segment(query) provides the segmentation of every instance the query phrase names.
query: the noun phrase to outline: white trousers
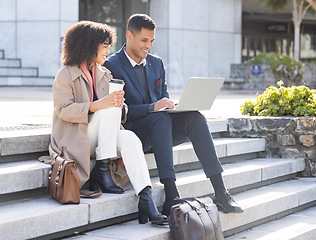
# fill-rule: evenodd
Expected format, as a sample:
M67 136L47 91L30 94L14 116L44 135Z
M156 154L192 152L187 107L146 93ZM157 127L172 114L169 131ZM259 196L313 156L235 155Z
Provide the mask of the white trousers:
M96 154L96 160L102 160L110 158L122 157L127 174L135 190L137 195L147 186L151 186L151 183L147 165L142 148L142 144L138 137L131 131L127 130L120 130L121 114L121 109L116 107L99 110L90 116L87 132L90 144L91 155Z

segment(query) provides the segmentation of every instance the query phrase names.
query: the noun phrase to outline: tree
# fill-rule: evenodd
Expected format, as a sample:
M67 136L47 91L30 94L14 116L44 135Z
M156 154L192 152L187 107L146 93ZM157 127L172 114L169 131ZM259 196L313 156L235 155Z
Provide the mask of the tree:
M300 29L301 23L307 11L312 7L316 10L316 0L262 0L265 2L266 7L270 8L273 11L282 11L285 6L286 5L291 1L292 1L292 19L294 27L294 58L297 62L299 60L300 42Z
M306 0L307 2L311 4L314 9L316 10L316 1L310 0Z

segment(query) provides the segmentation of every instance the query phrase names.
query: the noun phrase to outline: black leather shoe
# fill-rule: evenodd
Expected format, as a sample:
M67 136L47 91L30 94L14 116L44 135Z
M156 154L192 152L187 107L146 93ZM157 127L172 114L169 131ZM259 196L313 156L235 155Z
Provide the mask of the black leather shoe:
M236 203L230 194L226 191L226 192L217 196L213 199L214 204L216 204L217 208L225 213L238 213L243 212L242 208Z
M124 193L124 190L116 185L113 180L110 171L110 161L111 160L108 159L104 160L97 160L95 165L92 171L91 172L89 188L90 192L95 190L94 185L97 184L100 188L103 193L115 193L120 194Z
M172 206L177 204L180 203L173 200L171 201L165 201L162 208L162 214L167 216L168 218L170 215L170 211Z
M171 208L174 205L178 203L173 200L176 199L180 197L180 195L177 189L174 178L167 178L165 179L161 179L161 181L164 185L165 195L165 201L163 205L162 211L162 215L163 214L169 217Z
M138 211L139 217L139 222L140 224L144 224L148 222L148 218L152 224L160 225L164 225L168 224L168 219L165 215L161 215L158 211L156 206L152 198L152 193L151 188L148 186L142 190L139 195Z

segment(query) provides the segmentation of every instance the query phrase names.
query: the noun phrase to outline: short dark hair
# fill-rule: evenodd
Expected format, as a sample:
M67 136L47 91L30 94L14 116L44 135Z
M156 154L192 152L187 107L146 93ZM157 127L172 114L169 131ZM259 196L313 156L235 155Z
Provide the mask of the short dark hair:
M128 30L126 31L136 32L140 32L142 29L143 28L151 30L155 30L156 29L156 25L153 19L148 16L149 15L143 14L132 14L128 20L126 29Z
M67 29L63 41L63 45L61 53L61 60L64 65L71 66L79 66L86 61L87 66L90 66L94 58L96 57L99 45L105 42L111 46L116 40L116 35L115 31L111 27L106 24L89 21L80 21Z

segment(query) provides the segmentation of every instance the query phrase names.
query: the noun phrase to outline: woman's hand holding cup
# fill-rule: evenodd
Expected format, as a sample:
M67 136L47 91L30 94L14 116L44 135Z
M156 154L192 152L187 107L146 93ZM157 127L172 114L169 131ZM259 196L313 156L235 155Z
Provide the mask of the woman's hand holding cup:
M125 100L124 95L125 94L123 90L119 90L121 91L116 91L110 94L111 95L113 96L113 102L115 107L118 107L122 109Z
M123 96L124 96L125 92L124 93L123 88L125 84L123 80L119 79L111 79L109 82L109 93L110 95L114 94L114 99L113 99L115 108L116 107L118 107L122 109L125 100Z
M104 109L112 107L118 107L122 109L125 100L124 96L125 92L123 90L119 90L119 91L112 92L112 93L106 96L105 97L91 103L90 106L89 110L92 112L94 112L101 109Z

